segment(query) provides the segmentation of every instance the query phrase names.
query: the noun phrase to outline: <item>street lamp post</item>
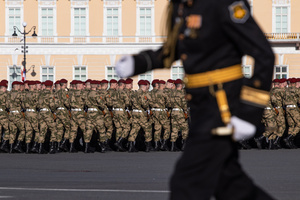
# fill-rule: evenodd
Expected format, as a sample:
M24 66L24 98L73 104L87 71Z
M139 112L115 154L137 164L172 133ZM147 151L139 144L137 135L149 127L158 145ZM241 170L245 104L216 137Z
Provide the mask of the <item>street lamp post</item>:
M23 42L24 46L21 48L24 50L22 50L24 54L22 64L24 68L25 72L27 72L26 69L26 53L28 53L27 49L29 48L26 45L26 35L28 35L32 30L34 31L32 35L32 37L37 37L37 35L35 31L36 30L36 26L31 27L31 28L27 33L26 30L27 23L25 22L23 22L22 25L24 29L24 31L22 32L18 29L19 28L15 26L13 27L14 29L14 33L11 35L14 37L18 36L16 32L17 29L18 31L22 36L23 34Z

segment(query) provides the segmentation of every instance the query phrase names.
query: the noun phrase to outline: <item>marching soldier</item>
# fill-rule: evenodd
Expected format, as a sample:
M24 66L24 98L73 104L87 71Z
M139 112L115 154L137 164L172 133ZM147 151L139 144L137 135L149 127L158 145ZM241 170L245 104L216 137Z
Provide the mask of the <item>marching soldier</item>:
M241 168L238 159L238 153L235 143L232 138L236 140L247 139L255 134L256 127L260 122L263 107L267 105L274 65L274 55L268 42L252 17L250 11L250 6L246 0L226 0L222 1L190 0L171 0L168 12L167 27L167 40L158 51L148 50L132 56L124 56L116 65L116 70L120 78L144 73L155 68L170 68L173 62L179 59L182 61L186 75L186 90L191 110L191 122L189 135L185 151L177 164L171 180L171 200L198 199L206 200L214 197L218 199L249 199L253 200L260 199L268 200L273 198L264 192L250 180ZM241 57L245 54L252 56L256 60L252 79L243 79L241 64ZM229 136L218 136L222 129L228 131ZM231 129L227 125L235 127Z
M138 81L139 89L135 92L134 93L132 97L132 128L128 139L129 145L129 152L137 152L136 148L135 147L135 141L139 131L142 127L145 133L145 136L146 152L153 150L151 142L152 140L152 127L147 118L147 114L146 112L149 107L149 104L148 99L146 94L147 88L147 82L142 80Z
M8 83L5 81L7 80L2 80L0 83L0 134L1 132L3 128L3 139L2 143L0 147L0 150L6 153L10 152L9 151L8 144L9 136L9 118L6 107L7 102L8 90L7 92ZM0 135L0 141L2 139L1 134Z

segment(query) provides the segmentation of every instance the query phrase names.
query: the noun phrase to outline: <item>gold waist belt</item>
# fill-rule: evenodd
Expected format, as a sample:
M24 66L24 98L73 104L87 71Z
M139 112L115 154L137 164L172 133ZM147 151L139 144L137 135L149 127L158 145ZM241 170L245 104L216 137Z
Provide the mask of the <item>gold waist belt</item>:
M242 68L240 64L239 64L221 69L195 74L186 74L184 80L187 89L188 88L193 88L206 87L208 86L220 84L233 81L239 79L243 78Z

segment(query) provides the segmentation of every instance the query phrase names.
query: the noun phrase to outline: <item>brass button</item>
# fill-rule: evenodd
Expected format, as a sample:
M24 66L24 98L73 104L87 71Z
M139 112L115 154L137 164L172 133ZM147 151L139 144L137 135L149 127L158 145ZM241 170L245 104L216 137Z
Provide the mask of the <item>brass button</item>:
M255 79L253 83L254 87L259 88L261 87L261 81L257 79L256 80Z
M182 61L184 61L188 58L187 54L182 54L181 57L180 57Z
M179 40L183 40L185 38L184 34L179 34L179 38L178 36Z

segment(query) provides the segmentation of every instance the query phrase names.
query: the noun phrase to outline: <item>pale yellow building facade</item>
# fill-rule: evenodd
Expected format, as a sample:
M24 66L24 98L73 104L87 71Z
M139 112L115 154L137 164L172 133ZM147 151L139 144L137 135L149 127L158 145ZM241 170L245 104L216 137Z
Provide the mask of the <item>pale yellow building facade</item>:
M1 0L0 5L0 79L7 79L10 83L14 80L21 80L21 73L24 47L22 35L17 31L18 36L12 37L15 25L22 33L24 29L21 22L27 21L26 32L32 27L36 26L37 37L32 37L33 30L27 35L26 42L26 59L27 79L43 81L47 79L54 80L65 78L69 80L78 79L84 81L88 79L106 79L117 78L114 68L116 62L123 54L133 54L145 49L157 49L161 46L164 39L163 30L166 17L166 10L169 0L25 0ZM299 42L300 24L298 20L300 16L300 0L248 0L252 8L251 12L272 44L276 57L276 63L274 77L300 77L300 67ZM180 62L176 62L171 70L157 70L135 77L134 80L145 79L150 80L157 79L182 78L184 73ZM244 57L242 61L245 76L251 76L253 68L253 60L249 57Z

